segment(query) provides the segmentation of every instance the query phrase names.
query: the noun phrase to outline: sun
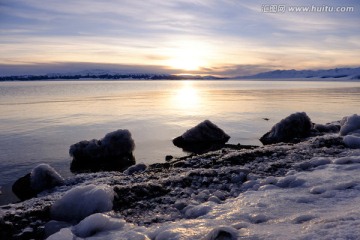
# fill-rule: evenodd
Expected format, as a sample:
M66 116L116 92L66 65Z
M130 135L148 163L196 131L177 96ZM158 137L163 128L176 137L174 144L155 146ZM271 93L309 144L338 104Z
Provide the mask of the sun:
M203 67L205 67L208 65L208 61L210 57L211 52L207 44L196 41L184 41L180 42L174 43L172 48L168 52L168 59L166 65L174 69L179 69L189 71L199 70Z
M201 67L203 65L201 60L197 59L188 59L191 57L187 56L179 56L169 60L169 64L171 68L178 69L180 69L190 71L199 70Z

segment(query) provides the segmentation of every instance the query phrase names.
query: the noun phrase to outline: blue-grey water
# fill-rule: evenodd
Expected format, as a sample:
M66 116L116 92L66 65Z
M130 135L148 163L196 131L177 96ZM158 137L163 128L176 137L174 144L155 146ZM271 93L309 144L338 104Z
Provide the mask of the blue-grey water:
M347 115L358 113L360 104L360 82L289 81L33 81L29 82L0 82L0 185L6 185L29 172L33 167L40 163L48 163L66 177L70 175L69 168L71 159L68 154L69 145L85 139L102 138L106 133L119 129L130 129L136 144L135 156L137 161L146 163L163 162L166 155L180 156L185 155L181 150L173 146L171 140L205 119L209 119L216 124L231 136L230 143L252 144L260 145L258 139L278 121L290 114L299 111L306 111L314 123L323 123L338 120ZM269 122L262 119L269 118Z

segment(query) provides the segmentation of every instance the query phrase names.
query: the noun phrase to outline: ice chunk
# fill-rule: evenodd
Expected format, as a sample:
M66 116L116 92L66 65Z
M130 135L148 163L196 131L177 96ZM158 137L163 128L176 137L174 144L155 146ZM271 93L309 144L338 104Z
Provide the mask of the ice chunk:
M53 204L51 208L51 217L56 220L71 222L72 221L79 221L88 216L94 213L105 212L112 210L114 194L113 190L110 186L106 185L89 185L87 186L80 186L70 190L60 199Z
M360 148L360 137L355 135L346 135L348 136L344 136L343 140L346 146L350 148Z
M82 221L73 228L73 232L76 236L80 237L85 238L89 237L98 233L114 230L119 230L123 228L125 224L125 221L120 219L110 218L110 217L100 213L96 213L96 214L91 215L82 220Z
M352 132L353 132L360 129L360 116L359 116L356 114L349 116L343 118L341 122L341 126L340 133L341 136L345 136Z

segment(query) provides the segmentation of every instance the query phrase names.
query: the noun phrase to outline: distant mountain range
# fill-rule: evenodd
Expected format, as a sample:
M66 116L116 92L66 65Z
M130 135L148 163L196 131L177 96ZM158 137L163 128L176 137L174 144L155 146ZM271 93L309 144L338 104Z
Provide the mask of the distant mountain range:
M110 71L100 69L86 70L74 73L51 73L43 75L34 75L8 76L0 77L0 81L21 81L44 80L68 80L91 79L130 80L128 79L140 80L211 80L234 79L297 79L295 78L304 79L325 79L329 78L334 79L353 79L360 80L360 67L356 68L339 68L323 70L278 70L260 73L249 76L239 76L230 78L218 77L209 75L205 76L201 75L184 75L162 74L122 74Z
M337 78L356 79L360 79L360 67L356 68L339 68L323 70L278 70L266 72L261 73L249 76L240 76L234 77L237 79L275 79L298 78L323 78L321 79L330 78Z
M216 80L227 79L225 78L212 76L190 75L182 75L160 74L127 74L109 73L105 71L97 71L96 72L86 71L86 73L66 74L58 74L54 73L43 75L32 75L14 76L10 76L0 77L0 81L24 81L47 80L64 80L97 79L102 80L100 79L115 80L191 80Z

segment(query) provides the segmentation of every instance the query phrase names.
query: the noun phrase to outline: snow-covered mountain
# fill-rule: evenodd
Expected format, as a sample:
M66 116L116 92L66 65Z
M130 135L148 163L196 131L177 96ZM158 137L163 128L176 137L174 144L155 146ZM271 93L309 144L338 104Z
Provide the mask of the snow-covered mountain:
M281 78L279 79L290 78L333 78L356 79L360 79L360 67L356 68L340 68L321 70L278 70L266 72L248 76L239 76L235 78L248 79L274 79Z

